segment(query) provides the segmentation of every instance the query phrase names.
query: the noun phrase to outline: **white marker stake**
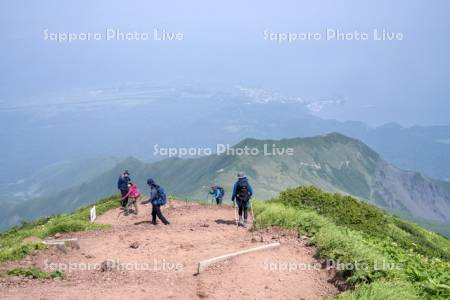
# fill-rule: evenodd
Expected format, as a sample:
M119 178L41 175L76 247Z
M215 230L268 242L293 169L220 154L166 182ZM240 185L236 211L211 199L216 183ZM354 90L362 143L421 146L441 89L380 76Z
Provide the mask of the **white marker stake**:
M93 222L95 221L96 217L96 208L97 207L93 206L90 211L90 221Z

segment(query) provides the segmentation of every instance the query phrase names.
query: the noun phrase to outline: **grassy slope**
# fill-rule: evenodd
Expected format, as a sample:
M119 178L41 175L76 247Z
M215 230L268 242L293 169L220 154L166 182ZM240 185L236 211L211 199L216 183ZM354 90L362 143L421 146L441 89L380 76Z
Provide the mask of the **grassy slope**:
M268 202L257 202L254 206L257 226L262 227L275 225L286 228L292 228L312 236L311 242L316 248L320 257L330 259L336 262L362 266L356 270L342 269L342 273L354 289L338 296L343 299L448 299L450 295L450 240L395 217L386 215L376 207L345 196L325 193L316 188L304 187L284 191L278 199ZM384 262L392 268L382 268Z
M44 249L46 247L41 243L30 243L23 240L29 237L35 237L43 239L56 233L71 232L98 229L108 227L104 225L90 223L89 218L89 214L90 206L81 208L70 214L62 214L47 218L43 218L31 223L25 223L20 226L15 227L0 235L0 262L4 261L20 259L36 250ZM99 201L95 204L97 215L100 215L112 208L119 207L119 196L113 196Z

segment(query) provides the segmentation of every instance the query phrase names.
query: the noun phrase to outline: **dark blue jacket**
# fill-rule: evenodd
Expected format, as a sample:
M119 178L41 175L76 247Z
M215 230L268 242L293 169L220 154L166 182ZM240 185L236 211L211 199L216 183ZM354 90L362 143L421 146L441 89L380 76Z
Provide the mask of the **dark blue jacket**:
M120 191L124 191L127 192L129 188L128 189L128 184L131 180L128 176L124 176L125 175L121 174L118 180L117 186Z
M150 203L153 205L165 205L166 203L166 197L165 193L164 188L161 187L157 185L152 185L151 188L150 194L150 198L147 200L142 202L142 204L145 204Z
M234 185L233 189L232 198L231 200L233 201L237 198L238 190L237 190L239 183L243 182L247 182L248 186L249 200L252 196L253 192L253 190L251 186L248 182L248 179L245 177L241 177L243 178L239 178L237 182Z

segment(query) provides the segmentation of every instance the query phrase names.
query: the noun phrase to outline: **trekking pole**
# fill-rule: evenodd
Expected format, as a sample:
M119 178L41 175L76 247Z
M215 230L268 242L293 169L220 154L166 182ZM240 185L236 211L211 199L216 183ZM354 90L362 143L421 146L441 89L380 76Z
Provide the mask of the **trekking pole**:
M206 204L209 205L210 205L209 199L210 195L209 190L207 190L206 193L207 193L206 198ZM213 196L211 196L211 206L213 203Z
M120 211L117 216L117 222L119 219L121 214L125 212L124 211Z
M238 217L237 209L237 205L234 201L233 203L234 207L235 220L236 224L237 228L236 226L237 230L239 228Z
M252 204L252 202L253 201L249 200L250 201L250 205L252 217L252 228L254 228L254 224L255 220Z

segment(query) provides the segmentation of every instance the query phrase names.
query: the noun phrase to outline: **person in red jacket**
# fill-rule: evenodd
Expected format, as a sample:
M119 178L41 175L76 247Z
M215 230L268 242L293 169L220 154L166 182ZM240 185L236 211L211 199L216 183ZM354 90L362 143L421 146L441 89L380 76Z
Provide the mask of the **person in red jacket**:
M141 194L136 184L129 182L128 185L128 192L122 197L122 201L124 199L128 199L127 203L125 206L125 215L128 215L130 212L131 206L135 206L134 207L133 211L136 216L138 213L138 209L137 202L141 195Z

